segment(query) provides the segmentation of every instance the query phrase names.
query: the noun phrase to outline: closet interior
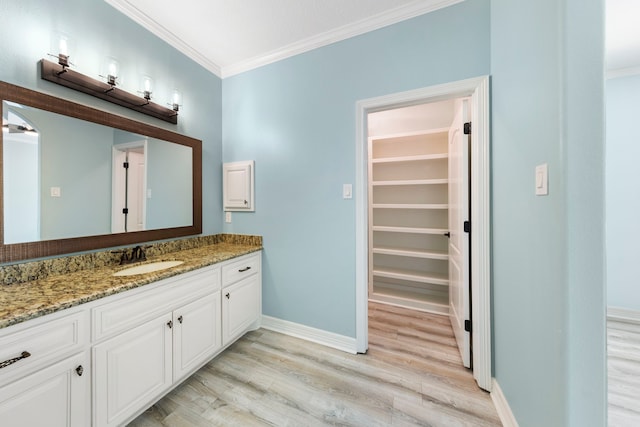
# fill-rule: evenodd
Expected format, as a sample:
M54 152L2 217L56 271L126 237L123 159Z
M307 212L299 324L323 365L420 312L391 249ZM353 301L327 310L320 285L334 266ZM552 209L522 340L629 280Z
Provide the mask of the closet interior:
M368 115L368 137L369 281L369 300L447 315L449 311L449 288L448 219L449 212L448 133L455 114L455 99L372 113Z

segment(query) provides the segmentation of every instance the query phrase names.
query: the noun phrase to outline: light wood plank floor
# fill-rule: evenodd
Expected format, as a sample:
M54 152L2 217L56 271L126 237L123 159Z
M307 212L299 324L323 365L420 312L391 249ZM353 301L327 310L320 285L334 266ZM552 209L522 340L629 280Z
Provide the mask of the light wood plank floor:
M263 329L249 333L187 380L130 424L135 427L176 426L320 426L329 425L354 426L500 426L499 419L489 395L477 387L470 371L462 366L448 318L384 305L370 303L370 349L366 355L353 355Z
M640 326L609 320L607 324L608 370L608 427L617 427L640 426Z

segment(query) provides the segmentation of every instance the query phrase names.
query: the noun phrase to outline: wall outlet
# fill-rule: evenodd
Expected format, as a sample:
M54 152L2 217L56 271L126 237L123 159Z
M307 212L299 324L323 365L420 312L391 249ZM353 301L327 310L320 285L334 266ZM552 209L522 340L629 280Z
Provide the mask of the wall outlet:
M51 187L50 190L51 197L55 197L57 198L61 197L61 188L59 187Z
M231 223L232 221L232 219L231 212L225 212L225 222L227 223Z

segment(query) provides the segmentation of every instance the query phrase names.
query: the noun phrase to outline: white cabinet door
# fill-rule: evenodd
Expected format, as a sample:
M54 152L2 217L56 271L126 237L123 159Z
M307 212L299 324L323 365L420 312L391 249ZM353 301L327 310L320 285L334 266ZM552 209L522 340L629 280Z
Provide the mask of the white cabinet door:
M168 313L154 319L131 330L95 346L93 350L94 364L94 418L96 427L120 425L142 408L146 407L159 395L172 385L172 314Z
M254 211L253 182L253 161L242 162L226 163L223 166L223 209L226 211Z
M227 344L234 338L243 332L254 322L259 318L261 311L261 283L259 274L254 274L222 290L223 298L222 297L223 335L223 345Z
M218 291L212 294L197 300L180 308L173 313L174 321L174 369L173 373L174 381L179 380L213 355L222 346L221 335L220 292Z
M0 389L0 424L4 427L24 427L37 426L60 427L83 427L89 425L90 404L89 393L90 373L89 369L88 351L71 357L10 384Z

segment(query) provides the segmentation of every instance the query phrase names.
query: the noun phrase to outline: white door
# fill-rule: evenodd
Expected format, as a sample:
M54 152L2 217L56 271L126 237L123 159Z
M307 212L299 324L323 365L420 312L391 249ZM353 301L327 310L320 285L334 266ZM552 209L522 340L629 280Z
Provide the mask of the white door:
M172 313L168 313L93 347L93 367L94 371L93 394L95 404L94 409L94 427L110 427L120 426L140 408L146 405L167 390L172 385Z
M222 334L223 346L227 344L234 338L240 334L255 321L259 318L261 310L260 301L260 288L261 284L258 274L254 274L222 290L223 297L222 301Z
M146 151L146 141L120 144L113 147L112 172L112 233L118 233L145 230L146 212L146 171L145 167ZM126 216L123 211L125 207L128 211Z
M174 332L174 361L173 377L175 382L180 379L213 355L222 345L221 335L220 290L201 298L173 312Z
M88 425L90 406L89 396L90 368L87 351L71 357L8 385L0 389L0 425L5 427L48 426L65 427L83 427Z
M470 264L469 249L469 233L464 231L464 223L469 220L469 156L468 135L464 135L464 123L468 121L469 112L468 99L456 100L456 111L453 123L449 131L449 166L448 170L449 182L448 188L449 214L449 229L450 233L449 246L449 294L450 316L452 326L461 355L465 367L471 368L471 347L470 332L465 330L465 321L470 321L470 282L469 268Z

